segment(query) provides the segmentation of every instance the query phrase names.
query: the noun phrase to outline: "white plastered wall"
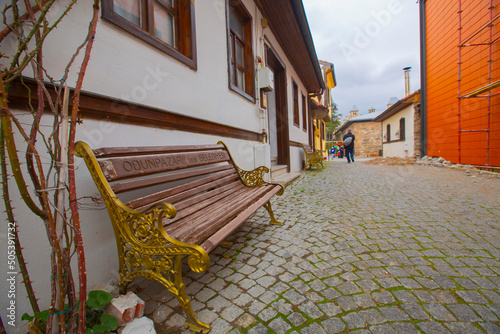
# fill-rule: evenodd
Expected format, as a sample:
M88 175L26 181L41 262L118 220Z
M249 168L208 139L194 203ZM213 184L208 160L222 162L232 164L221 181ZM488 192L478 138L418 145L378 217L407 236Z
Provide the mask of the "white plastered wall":
M386 136L387 126L390 123L391 133L391 141L400 137L395 134L399 131L401 117L405 119L405 141L398 141L387 143L383 142L383 157L411 157L414 153L414 124L413 126L414 110L413 105L410 105L394 115L382 122L382 127L383 135Z
M111 24L101 20L98 25L94 46L83 86L85 91L159 108L173 112L259 133L264 129L267 122L264 114L258 109L259 101L253 103L228 88L227 48L225 0L195 2L196 34L198 67L196 71L188 67ZM215 143L222 139L228 146L240 168L252 170L258 162L268 163L268 147L255 142L163 129L85 119L78 128L77 139L89 143L93 148L107 146L131 146ZM114 235L106 209L102 206L94 207L91 198L100 196L82 160L77 157L77 192L83 206L80 214L87 266L88 290L111 280L118 281L118 263ZM41 220L29 211L21 200L12 178L9 184L24 253L33 284L42 309L47 308L50 300L50 252L45 229ZM45 66L53 78L61 78L65 66L85 36L91 15L91 7L88 2L78 2L68 17L64 18L59 28L52 33L45 44ZM299 92L307 92L269 28L263 29L260 24L262 17L252 0L244 0L245 5L254 18L254 55L264 59L263 34L267 36L285 64L287 73L288 101L291 141L307 142L307 133L293 125L293 100L291 84L292 76L299 86ZM20 275L16 275L16 328L10 327L8 333L26 333L20 318L23 313L31 311ZM291 171L300 171L303 158L297 149L291 148ZM0 52L11 54L16 45L12 35L0 45ZM74 86L82 55L75 62L67 84ZM0 299L0 315L6 323L7 297ZM8 291L6 271L0 273L0 291ZM54 19L68 0L58 1L55 12L48 15L49 20ZM12 110L28 125L32 117L20 110ZM42 126L49 130L53 121L49 115L42 118ZM7 234L2 230L0 234L0 244L6 245ZM0 258L7 259L7 247L0 247ZM8 59L0 59L0 64L7 67ZM24 145L18 143L18 149L22 152L26 151ZM75 266L72 271L77 280L77 271ZM0 205L0 211L5 210L3 201ZM23 75L30 76L28 68Z

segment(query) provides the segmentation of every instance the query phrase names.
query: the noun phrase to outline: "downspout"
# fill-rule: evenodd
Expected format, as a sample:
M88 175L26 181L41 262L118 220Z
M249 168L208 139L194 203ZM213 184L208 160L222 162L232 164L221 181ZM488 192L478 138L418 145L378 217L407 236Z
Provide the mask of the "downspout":
M421 116L421 156L423 157L427 155L427 64L426 41L426 7L425 9L426 0L420 0L420 57L421 69L420 67L421 75L421 104L420 108Z

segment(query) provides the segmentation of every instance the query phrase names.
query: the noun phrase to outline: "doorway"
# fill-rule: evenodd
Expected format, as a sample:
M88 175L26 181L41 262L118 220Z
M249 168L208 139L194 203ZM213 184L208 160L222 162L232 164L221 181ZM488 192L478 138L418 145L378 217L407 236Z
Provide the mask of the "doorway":
M266 44L266 64L274 72L274 90L267 93L268 111L268 122L269 136L268 140L271 148L271 158L272 164L279 165L283 165L287 167L287 172L290 172L290 160L289 137L286 80L286 72L284 64L271 46Z

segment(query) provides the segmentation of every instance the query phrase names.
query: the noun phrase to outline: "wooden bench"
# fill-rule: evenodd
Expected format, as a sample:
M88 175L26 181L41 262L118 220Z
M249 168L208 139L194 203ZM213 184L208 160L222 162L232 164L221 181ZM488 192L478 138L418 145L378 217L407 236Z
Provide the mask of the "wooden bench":
M323 160L324 160L320 152L316 152L312 150L312 149L309 145L305 145L301 143L301 145L304 151L305 157L305 161L304 170L305 170L309 167L316 165L317 169L321 171L321 167L324 168Z
M141 276L158 281L176 296L186 315L186 328L196 331L208 332L210 327L198 320L191 307L182 278L182 260L187 257L187 265L198 274L209 268L209 253L258 209L264 205L271 218L271 224L280 224L275 219L269 200L276 194L281 195L284 189L281 185L265 183L263 176L269 169L262 166L250 171L244 171L236 165L224 143L220 142L216 145L137 147L119 147L92 149L84 142L77 142L75 148L75 154L84 159L92 177L104 200L114 229L119 257L120 287L122 292L135 277Z

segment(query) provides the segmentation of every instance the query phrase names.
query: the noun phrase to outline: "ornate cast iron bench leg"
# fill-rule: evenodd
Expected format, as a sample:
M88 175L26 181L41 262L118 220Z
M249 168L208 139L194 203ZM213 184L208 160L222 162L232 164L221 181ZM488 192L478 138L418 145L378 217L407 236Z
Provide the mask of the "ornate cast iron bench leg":
M271 205L270 201L269 201L263 205L264 207L268 212L270 216L271 220L270 224L275 225L282 225L282 223L277 221L274 216L274 214Z

